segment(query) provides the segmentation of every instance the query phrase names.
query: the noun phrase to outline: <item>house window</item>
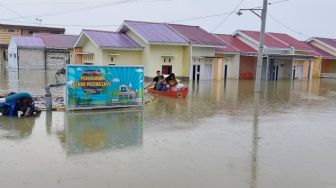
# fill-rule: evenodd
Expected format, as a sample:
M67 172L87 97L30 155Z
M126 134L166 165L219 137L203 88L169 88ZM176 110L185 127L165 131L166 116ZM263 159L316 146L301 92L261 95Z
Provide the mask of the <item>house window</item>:
M172 73L172 65L162 65L162 74L168 75L168 74Z
M6 62L8 59L8 51L6 50L4 51L3 52L3 57Z
M169 62L167 63L170 63L172 62L172 58L163 58L163 62L165 63Z
M111 62L115 61L114 60L113 56L112 58L111 56Z
M10 58L12 58L12 53L10 53Z
M14 58L16 58L16 53L14 53Z

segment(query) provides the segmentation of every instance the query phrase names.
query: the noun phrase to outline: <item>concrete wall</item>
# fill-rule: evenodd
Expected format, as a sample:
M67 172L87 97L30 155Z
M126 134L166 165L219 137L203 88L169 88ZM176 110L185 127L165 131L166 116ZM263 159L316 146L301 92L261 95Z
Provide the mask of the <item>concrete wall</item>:
M55 51L47 51L45 52L46 58L46 69L49 70L58 70L63 68L66 66L67 62L70 62L70 52L68 51L59 52Z
M9 68L14 69L18 69L18 63L17 50L17 46L13 40L11 40L10 44L9 42L8 53L8 64ZM13 54L15 54L16 57L15 58Z
M18 63L19 69L37 69L41 70L45 69L45 56L44 49L18 49Z
M255 78L255 74L256 68L257 57L251 56L240 56L239 74L239 78L242 79L253 79Z
M70 64L75 64L75 49L71 49L70 52Z
M227 78L236 79L240 78L239 77L239 64L240 60L239 55L225 55L224 58L223 65L221 69L222 73L223 71L222 78L224 78L224 73L225 65L227 65Z
M291 79L292 75L292 60L286 59L277 59L276 58L274 66L278 66L278 79Z

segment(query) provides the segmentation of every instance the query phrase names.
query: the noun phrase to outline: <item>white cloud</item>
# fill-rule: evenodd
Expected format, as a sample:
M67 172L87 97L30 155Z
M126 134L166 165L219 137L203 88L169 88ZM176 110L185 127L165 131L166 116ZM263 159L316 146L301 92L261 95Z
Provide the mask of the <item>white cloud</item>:
M114 78L113 77L112 82L120 82L120 79L118 78Z
M80 71L84 70L83 69L79 67L75 70Z
M140 68L136 69L135 71L139 73L144 72L144 70Z

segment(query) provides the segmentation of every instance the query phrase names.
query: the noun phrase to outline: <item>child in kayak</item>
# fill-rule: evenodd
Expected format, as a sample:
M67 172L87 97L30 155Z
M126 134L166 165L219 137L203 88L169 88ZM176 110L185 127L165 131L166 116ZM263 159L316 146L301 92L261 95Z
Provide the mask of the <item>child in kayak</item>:
M160 75L159 77L159 81L157 83L155 87L155 90L162 91L168 91L169 89L167 86L167 84L165 80L163 75Z
M187 87L183 85L184 84L178 82L174 74L175 73L171 73L166 79L167 84L168 83L170 90L175 91L186 90L187 88Z

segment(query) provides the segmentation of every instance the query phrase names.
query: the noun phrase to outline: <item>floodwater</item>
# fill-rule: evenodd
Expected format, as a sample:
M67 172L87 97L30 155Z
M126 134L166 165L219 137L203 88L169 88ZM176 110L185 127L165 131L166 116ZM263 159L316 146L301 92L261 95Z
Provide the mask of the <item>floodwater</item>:
M121 109L105 111L65 112L42 113L39 117L22 119L0 117L0 187L11 188L32 187L36 188L55 187L74 188L109 187L124 188L134 187L143 188L221 188L225 187L240 188L336 188L336 80L328 79L317 79L309 82L297 80L293 81L280 80L276 82L264 82L261 95L253 95L254 82L249 80L203 81L189 84L191 91L187 99L178 99L159 97L155 99L147 94L146 101L150 101L142 108ZM26 90L36 94L43 94L45 84L55 81L52 72L30 72L20 71L19 77L3 70L1 71L0 92Z

